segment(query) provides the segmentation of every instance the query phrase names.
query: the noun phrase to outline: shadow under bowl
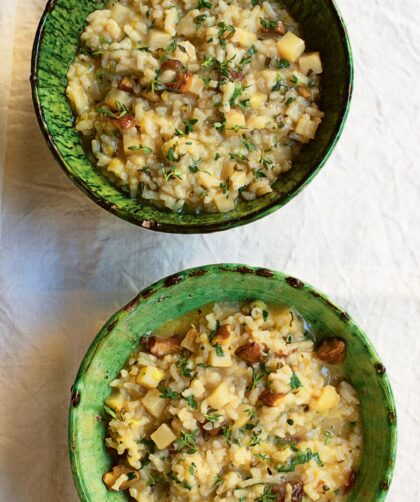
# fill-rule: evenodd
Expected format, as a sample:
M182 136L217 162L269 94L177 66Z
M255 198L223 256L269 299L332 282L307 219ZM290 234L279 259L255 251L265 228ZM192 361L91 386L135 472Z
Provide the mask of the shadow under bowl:
M34 106L41 128L51 150L68 177L95 202L110 212L126 220L143 227L159 231L178 233L204 233L229 229L258 219L282 207L302 190L319 171L331 153L341 133L348 112L352 91L353 69L350 45L343 21L333 0L283 0L284 4L294 18L301 24L308 51L320 51L324 67L320 109L325 112L325 117L317 132L316 139L304 147L290 171L281 175L273 186L273 192L250 202L242 201L231 211L226 213L198 214L178 213L155 207L140 200L131 198L108 181L90 161L82 145L81 138L74 128L74 117L65 93L68 68L76 54L80 36L86 24L87 15L104 4L104 0L50 0L41 19L35 38L32 57L31 81Z
M72 470L80 499L84 502L127 501L125 494L108 492L102 481L102 475L111 468L111 459L104 445L106 429L102 419L104 400L110 393L109 382L116 378L131 353L137 348L142 336L163 324L205 304L221 301L238 301L260 299L266 302L282 303L292 306L306 321L316 336L323 338L335 336L344 339L347 345L347 355L344 365L344 371L348 379L357 391L361 406L364 440L364 447L358 480L347 501L379 502L385 499L391 481L396 451L396 412L392 393L385 369L367 337L348 315L324 295L301 281L278 272L234 264L219 264L190 269L168 277L143 290L136 298L111 317L92 343L81 365L72 390L69 423L69 446Z

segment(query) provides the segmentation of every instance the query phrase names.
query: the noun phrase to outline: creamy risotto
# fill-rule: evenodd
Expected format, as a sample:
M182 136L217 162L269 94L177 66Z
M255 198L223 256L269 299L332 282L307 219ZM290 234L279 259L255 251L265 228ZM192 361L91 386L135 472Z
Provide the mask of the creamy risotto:
M316 103L320 95L321 60L318 52L305 52L305 42L297 24L279 3L259 0L123 0L109 2L105 8L91 13L81 39L81 50L69 69L67 93L76 115L76 129L84 135L100 169L113 182L131 195L172 210L223 212L233 209L238 198L251 200L271 192L273 183L280 174L288 170L301 145L313 139L323 116Z
M141 347L131 355L119 377L110 384L113 390L106 402L106 411L109 417L106 445L117 454L113 467L102 478L109 491L125 491L138 502L177 501L250 501L263 502L344 501L355 484L362 450L362 436L359 403L354 388L345 380L340 363L346 358L346 344L338 338L329 338L317 343L297 313L285 306L268 306L259 300L244 304L223 303L207 306L169 323L145 338Z

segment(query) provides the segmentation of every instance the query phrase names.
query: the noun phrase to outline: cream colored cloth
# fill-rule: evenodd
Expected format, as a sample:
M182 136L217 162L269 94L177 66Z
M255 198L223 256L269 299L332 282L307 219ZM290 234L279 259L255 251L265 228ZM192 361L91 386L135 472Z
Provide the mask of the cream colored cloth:
M141 289L161 277L187 267L213 262L247 262L285 271L317 286L349 311L370 336L385 363L394 389L399 411L399 452L395 476L388 502L416 502L420 500L419 452L420 448L420 404L419 400L420 362L420 182L419 178L420 138L420 4L418 0L395 0L339 1L353 41L356 69L356 85L351 114L338 147L322 172L300 196L278 212L258 222L236 230L205 236L165 235L142 230L111 215L93 204L66 178L46 147L32 108L29 81L30 57L34 33L44 6L44 0L0 0L0 157L2 182L0 278L0 502L68 502L78 500L71 478L67 450L67 413L71 385L80 361L94 336L108 317Z

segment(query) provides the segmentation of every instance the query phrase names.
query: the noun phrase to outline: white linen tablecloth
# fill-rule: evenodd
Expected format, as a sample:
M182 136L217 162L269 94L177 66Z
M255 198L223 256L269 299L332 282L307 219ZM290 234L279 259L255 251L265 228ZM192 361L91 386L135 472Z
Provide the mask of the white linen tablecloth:
M66 502L78 500L71 478L67 450L67 414L71 385L80 361L94 336L110 315L151 282L184 268L212 262L240 262L283 270L320 288L351 313L373 341L388 370L398 406L399 430L398 460L388 502L416 502L420 501L420 479L418 455L420 450L420 328L420 179L419 175L420 139L420 0L359 0L338 2L349 28L355 57L356 83L352 108L344 134L326 167L303 193L277 213L258 222L227 232L201 236L166 235L143 230L112 216L92 203L66 178L48 150L37 123L32 106L29 82L31 43L46 0L0 0L0 167L1 185L0 312L0 496L1 502Z

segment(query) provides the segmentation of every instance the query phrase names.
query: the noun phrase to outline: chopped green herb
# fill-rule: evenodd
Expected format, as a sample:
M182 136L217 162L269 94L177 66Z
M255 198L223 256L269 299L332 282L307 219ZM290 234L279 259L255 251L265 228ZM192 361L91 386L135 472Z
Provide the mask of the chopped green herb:
M164 399L175 399L179 397L179 393L170 389L169 387L159 386L158 388L160 392L161 392L160 397Z
M196 400L195 400L194 396L190 395L192 396L188 396L185 398L189 406L193 409L198 409L198 405Z
M306 463L313 459L321 466L324 466L320 459L318 453L313 453L308 447L304 452L300 452L292 457L291 458L286 465L280 466L277 469L278 472L293 472L297 465L305 464Z
M275 62L275 64L278 69L282 69L286 68L290 66L290 63L285 59L276 59Z
M213 414L204 414L205 419L209 422L211 423L215 423L219 422L219 420L223 415L215 413L211 413Z
M193 377L192 373L192 369L189 365L189 362L183 355L179 356L177 361L176 364L177 367L180 371L181 375L187 378L191 378Z
M248 161L248 159L245 155L241 154L234 153L230 153L229 156L232 160L236 160L240 162Z
M217 25L219 29L218 36L218 38L222 48L225 49L226 47L226 40L227 40L232 37L236 30L235 29L232 25L227 24L223 22L219 22Z
M254 408L249 408L246 410L246 414L247 413L250 420L251 420L256 417L256 412Z
M260 439L261 429L260 431L256 431L254 430L251 438L250 445L252 447L257 445L260 444L261 438Z
M185 129L185 134L187 135L192 132L193 128L193 127L198 121L198 119L189 119L191 120L184 121Z
M175 151L173 147L170 147L167 154L167 158L171 161L175 161L176 160L175 157Z
M221 346L217 343L214 346L216 354L219 357L224 357L225 355L225 354Z
M206 0L199 0L197 8L200 9L204 8L211 9L213 6L214 5L210 2Z
M286 105L290 105L291 103L295 101L295 98L291 97L289 97L286 102Z
M215 487L216 487L220 486L223 482L223 480L220 476L216 475L214 479L214 483L213 483Z
M221 159L219 158L221 157L219 153L216 153L215 158L215 160Z
M276 82L272 88L271 91L273 92L278 91L282 88L288 89L288 87L285 83L284 85L284 80L282 76L278 74Z
M218 320L216 320L216 324L215 327L210 333L208 337L209 342L212 343L213 340L216 335L218 330L220 326L220 321Z
M162 173L165 180L166 181L168 181L173 178L177 178L181 180L183 179L182 176L182 175L176 167L177 166L170 166L170 168L168 170L164 169L162 169Z
M262 495L257 499L256 498L256 502L276 502L278 498L278 494L276 494L272 492L272 488L270 486L266 486Z
M117 108L117 113L112 111L107 107L101 107L96 109L97 112L105 116L110 118L117 119L121 118L129 114L129 111L127 107L119 102L120 101L115 101L115 104Z
M263 320L266 321L267 321L269 314L270 313L266 310L263 310L262 315L263 313Z
M228 186L224 183L220 183L219 187L222 189L223 193L223 194L227 194L228 190Z
M201 159L196 159L198 160L193 161L193 164L189 165L188 169L189 167L190 172L195 173L197 173L199 169L199 167L198 167L201 162Z
M255 457L259 458L265 461L268 460L269 460L270 457L268 455L264 454L255 454Z
M229 445L231 444L232 434L232 430L227 426L223 426L222 428L222 432L224 437L226 441Z
M277 27L278 23L277 21L273 20L266 20L262 18L260 18L260 23L265 30L270 31L275 31Z
M189 466L188 469L190 474L193 476L195 472L196 465L193 461Z
M197 452L196 443L196 437L198 432L198 428L194 431L190 432L185 431L181 431L178 439L174 443L178 452L183 452L189 454L193 454Z
M214 65L216 60L215 59L213 56L206 56L204 59L202 64L200 65L204 68L210 68Z
M197 16L193 18L193 20L197 27L197 29L202 25L207 18L208 16L208 14L202 14Z
M107 406L105 404L104 407L105 412L113 418L116 419L117 417L116 413L114 413L116 412Z
M253 7L259 4L259 0L251 0L251 4Z
M162 62L167 61L168 58L171 53L175 52L178 46L178 43L175 41L172 42L167 46L163 49L163 55L161 56L161 60Z
M131 151L140 151L144 153L149 154L153 153L153 149L149 147L143 145L140 145L136 146L131 146L127 148Z
M294 84L297 84L299 82L298 77L294 74L292 74L292 75L289 79L290 82Z
M149 48L145 46L146 47L139 47L134 50L138 50L137 51L149 52Z
M300 387L303 387L303 385L295 373L293 371L290 381L290 386L292 390L294 390Z
M209 84L211 80L210 78L202 78L202 82L203 81L205 87L208 88Z
M328 430L324 432L324 444L327 445L329 444L332 439L333 435L333 434L329 431Z
M254 169L253 172L254 175L256 179L265 178L268 176L261 170L263 169L257 169L259 170Z

